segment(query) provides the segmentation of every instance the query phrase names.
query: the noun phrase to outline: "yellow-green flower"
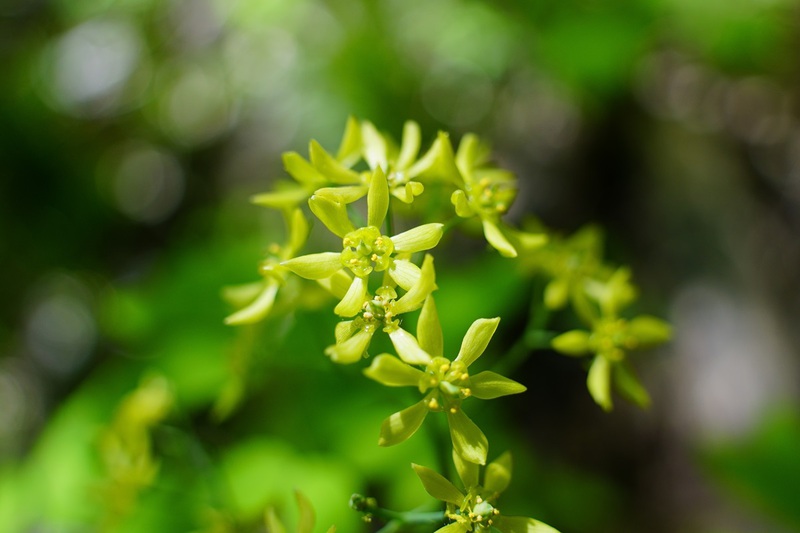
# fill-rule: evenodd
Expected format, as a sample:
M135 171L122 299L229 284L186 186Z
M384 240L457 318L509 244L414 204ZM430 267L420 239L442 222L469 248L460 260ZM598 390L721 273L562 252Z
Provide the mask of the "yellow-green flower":
M420 145L420 130L418 124L412 121L407 121L404 126L401 144L399 148L394 145L389 137L379 133L371 122L363 121L361 125L361 134L363 146L363 156L372 171L381 168L387 177L390 195L405 203L411 203L415 197L420 195L424 189L423 183L412 180L423 171L425 167L419 166L412 167L416 160Z
M386 354L378 355L364 374L386 386L409 386L418 388L423 398L412 406L388 417L382 424L379 446L391 446L404 441L416 432L429 412L444 412L447 417L454 450L467 461L479 464L485 464L488 448L488 442L484 434L462 410L462 401L471 396L481 399L490 399L526 391L524 386L512 380L490 371L470 375L469 368L484 352L499 323L499 318L477 320L471 325L464 338L458 355L451 361L443 356L441 329L432 296L428 297L420 315L417 334L419 340L409 339L415 345L406 349L416 354L420 352L428 354L427 361L410 362L398 348L399 358ZM421 370L412 365L425 366Z
M392 236L383 235L380 229L384 222L389 206L388 182L380 166L372 173L367 201L367 226L356 228L348 217L345 200L334 192L314 195L309 200L310 208L332 233L342 238L342 251L310 254L284 261L281 265L306 279L321 280L332 276L342 269L350 271L354 277L335 310L342 317L352 317L358 313L367 299L368 276L373 272L384 272L399 286L408 292L417 282L421 274L420 269L407 258L412 254L434 248L442 237L443 225L439 223L425 224Z
M296 208L287 213L286 219L289 232L288 242L283 247L274 242L270 247L266 258L262 260L259 266L259 272L264 279L252 283L226 288L224 295L226 299L234 303L238 303L242 308L227 317L224 322L229 325L252 324L262 319L271 311L280 287L284 284L289 270L279 263L295 256L305 243L309 229L308 223L300 209Z
M544 523L527 517L504 516L497 506L497 499L511 482L511 455L508 451L485 467L482 484L480 480L480 466L464 461L455 452L453 456L455 464L464 488L463 492L446 478L429 468L414 464L412 467L420 479L426 491L433 497L446 503L445 517L451 521L435 533L464 533L496 530L502 533L559 533L555 529Z
M418 279L400 298L394 285L384 285L375 291L374 295L367 292L354 319L339 323L335 329L336 343L328 347L324 352L335 362L347 364L357 362L366 353L373 336L378 330L382 330L388 334L397 351L405 361L414 364L423 364L431 358L420 349L412 335L400 327L399 315L419 309L432 291L436 289L433 257L426 253ZM350 278L340 270L333 279L323 280L323 285L337 296L345 298L344 289Z
M597 304L598 312L583 298L582 315L591 324L591 330L571 330L552 339L552 345L555 350L566 355L582 357L594 354L587 378L587 387L595 402L607 411L612 409L611 387L612 377L618 391L631 401L643 407L650 404L649 395L640 383L626 357L628 351L653 347L669 340L671 333L671 327L663 320L647 315L641 315L629 320L618 316L619 310L629 304L635 297L635 290L629 283L629 272L625 269L619 269L605 282L587 281L586 295Z
M502 223L501 217L507 213L516 196L517 190L517 179L511 172L487 165L489 150L475 135L468 134L462 140L455 158L455 163L462 178L459 188L450 195L457 215L463 218L479 217L485 238L504 257L517 257L520 246L530 249L540 246L546 242L546 235L525 233L513 229Z
M296 207L320 189L334 189L342 188L353 202L367 193L369 176L352 169L361 159L362 144L359 124L354 118L349 117L339 149L335 157L330 154L315 140L311 141L309 147L309 161L296 152L285 152L282 157L285 169L295 182L280 183L276 191L255 195L250 199L255 204L273 208L284 209Z

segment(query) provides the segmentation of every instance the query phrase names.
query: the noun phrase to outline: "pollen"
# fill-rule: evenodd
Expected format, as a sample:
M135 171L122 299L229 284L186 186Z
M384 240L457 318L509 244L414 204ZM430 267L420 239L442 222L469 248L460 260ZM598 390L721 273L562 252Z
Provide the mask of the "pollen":
M454 414L458 412L458 408L454 406L450 408L449 411L452 414Z
M429 402L428 403L428 408L431 409L437 409L439 408L439 404L436 398L431 398Z
M469 378L469 376L467 372L463 372L459 377L460 380L465 381Z

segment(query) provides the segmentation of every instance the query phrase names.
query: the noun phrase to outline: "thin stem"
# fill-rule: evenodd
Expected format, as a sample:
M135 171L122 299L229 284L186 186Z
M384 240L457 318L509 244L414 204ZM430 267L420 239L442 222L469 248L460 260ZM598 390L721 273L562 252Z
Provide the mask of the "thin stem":
M394 511L380 507L374 498L366 497L355 493L351 498L350 503L351 508L369 517L374 517L388 522L379 532L386 533L397 531L404 525L413 525L442 523L445 518L444 511L425 511L415 510L404 512Z

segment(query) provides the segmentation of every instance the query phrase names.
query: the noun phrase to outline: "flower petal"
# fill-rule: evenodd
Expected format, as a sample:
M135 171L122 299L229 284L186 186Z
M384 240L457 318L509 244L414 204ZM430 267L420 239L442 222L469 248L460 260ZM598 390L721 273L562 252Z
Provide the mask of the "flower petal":
M285 169L292 177L300 183L310 186L316 187L327 182L326 177L322 174L309 162L296 152L288 152L283 154L282 158Z
M327 290L334 296L340 300L344 298L352 284L352 278L344 269L340 269L331 276L317 280L320 285Z
M391 239L397 253L412 253L433 248L438 244L443 234L443 224L439 223L429 223L411 229L391 237Z
M286 533L286 529L276 515L274 509L270 507L266 513L265 519L267 530L271 533Z
M283 259L288 259L296 255L304 245L308 236L310 228L307 220L302 210L296 207L287 217L287 222L289 230L289 239L284 254Z
M563 354L573 356L583 356L590 353L590 348L589 343L590 333L582 330L573 330L564 333L553 338L551 342L553 349Z
M486 463L486 459L488 452L488 440L478 426L459 408L455 413L448 411L447 416L450 429L451 438L455 451L458 453L467 461L482 465Z
M457 472L465 488L468 490L479 485L479 478L480 468L477 464L467 461L465 461L461 455L453 449L452 456Z
M426 254L420 271L420 275L418 281L409 289L407 293L397 300L394 305L394 310L395 314L400 314L415 310L422 306L426 298L436 289L435 274L433 263L433 258L430 254ZM394 260L395 264L401 260Z
M359 123L354 117L350 116L347 121L345 129L336 158L340 162L347 167L351 167L357 163L361 156L362 137Z
M360 183L361 179L358 173L348 168L338 161L325 151L317 141L311 140L309 150L311 161L315 168L328 180L334 183L347 185Z
M350 221L347 214L346 205L340 202L335 201L326 196L312 195L308 201L309 206L311 210L323 223L332 233L342 238L355 229Z
M383 170L379 167L373 171L370 181L367 203L368 205L368 226L381 227L387 214L390 200L387 180ZM395 239L392 239L393 244Z
M419 280L421 276L421 269L408 260L395 259L392 263L388 270L390 277L402 288L407 291L411 289Z
M544 302L547 308L554 310L563 308L566 305L569 294L569 283L566 277L557 277L549 282L545 288L544 295Z
M419 125L413 121L406 121L404 125L400 150L395 166L396 169L403 170L408 168L413 163L419 152L421 135Z
M512 464L512 460L510 452L506 451L493 461L487 465L484 477L484 482L483 486L486 491L496 496L503 492L508 486L511 480Z
M652 316L646 315L641 315L630 320L628 324L628 334L636 340L637 344L636 348L643 348L655 346L663 343L669 340L671 336L671 328L669 324L662 320Z
M335 314L344 317L351 317L357 314L362 308L367 298L367 279L356 276L353 280L347 292L343 298L334 309Z
M425 365L431 361L431 356L424 351L418 344L417 340L409 333L401 328L397 328L389 333L390 338L400 359L409 364L414 365Z
M465 365L469 366L482 355L496 330L501 319L497 317L492 319L479 319L473 322L463 339L456 361L462 361Z
M314 193L314 195L324 196L333 201L345 204L353 203L366 195L368 190L368 187L364 185L348 185L350 186L328 187L317 189Z
M412 367L395 357L388 354L381 354L374 358L369 368L364 370L364 374L368 377L386 386L394 387L405 386L417 386L419 382L425 375L422 371Z
M489 371L484 371L470 377L470 388L474 397L487 400L496 398L508 395L521 393L527 390L525 386L513 380L496 373Z
M647 390L644 388L631 367L625 360L613 365L613 375L616 388L626 399L643 408L649 407L651 400Z
M526 517L517 517L500 515L494 521L494 526L503 533L559 533L557 530L542 522Z
M502 232L496 223L487 219L482 219L483 225L484 235L491 246L497 250L502 256L512 258L518 255L516 250Z
M415 197L421 195L424 190L424 184L414 181L410 181L403 185L399 185L391 189L391 194L404 203L408 204L412 203Z
M428 494L438 500L460 506L465 498L464 494L460 491L447 479L440 474L429 468L412 463L412 467L422 483L425 490Z
M467 525L463 523L459 522L453 522L435 531L434 533L468 533L469 530Z
M400 443L406 440L410 437L418 430L428 413L429 409L424 401L420 401L410 407L395 413L383 421L380 432L380 436L378 444L381 446L392 446Z
M458 189L451 194L451 202L455 209L456 214L460 217L464 218L468 218L475 215L475 211L469 203L468 197L464 191L460 189Z
M237 325L252 324L261 320L269 313L272 308L279 287L278 283L274 281L269 281L256 299L248 306L232 314L225 318L225 324L230 325Z
M277 209L293 208L308 198L309 193L304 187L293 187L279 190L267 193L263 193L255 195L250 198L250 202L257 205Z
M296 274L306 279L318 280L329 277L342 268L341 259L341 253L335 252L323 252L301 256L284 261L280 264Z
M447 133L443 132L439 132L437 138L433 143L427 153L409 168L406 174L411 178L419 177L423 179L429 179L435 181L448 181L459 186L463 185L463 180L456 166L452 146Z
M378 131L372 123L368 121L363 121L361 130L363 142L362 149L362 153L370 168L374 170L378 168L387 169L387 147L385 139Z
M610 411L613 407L610 390L611 368L611 363L607 358L597 355L594 360L589 370L587 381L587 386L589 391L596 403L602 407L605 411Z
M417 337L421 348L434 357L439 357L443 356L443 334L433 296L429 295L425 300L417 324Z
M325 352L334 362L342 364L351 364L360 360L367 349L375 329L362 328L351 337L343 342L335 344L326 348Z
M295 496L297 501L299 513L297 532L300 533L313 533L315 521L315 513L313 507L308 499L299 491L295 491Z

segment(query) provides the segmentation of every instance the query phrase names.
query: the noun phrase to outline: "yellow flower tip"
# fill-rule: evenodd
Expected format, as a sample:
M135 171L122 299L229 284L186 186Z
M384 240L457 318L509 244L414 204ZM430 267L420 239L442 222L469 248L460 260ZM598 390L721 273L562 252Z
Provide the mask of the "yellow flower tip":
M451 407L449 410L450 413L453 414L457 413L458 410L457 407L453 406L455 407Z
M431 398L427 405L429 409L434 410L438 409L440 407L438 402L436 398Z
M444 373L445 372L450 369L450 363L448 362L449 363L445 363L440 366L440 371Z

